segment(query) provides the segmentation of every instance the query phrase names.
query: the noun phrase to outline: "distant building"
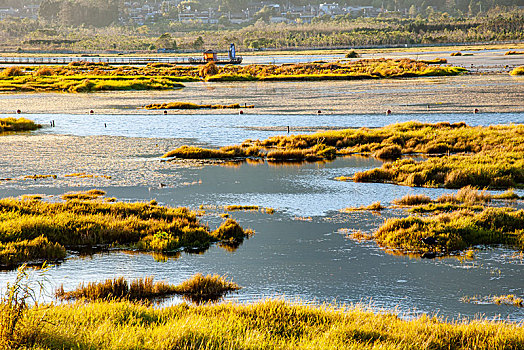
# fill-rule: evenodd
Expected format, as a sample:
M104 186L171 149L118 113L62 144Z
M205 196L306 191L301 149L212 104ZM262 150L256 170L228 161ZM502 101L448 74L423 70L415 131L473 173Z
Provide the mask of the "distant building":
M337 3L333 3L327 4L329 3L324 3L319 5L319 15L331 15L329 16L339 15L344 13L339 4Z
M0 8L0 19L2 19L2 20L9 17L19 17L19 13L18 9L10 8Z

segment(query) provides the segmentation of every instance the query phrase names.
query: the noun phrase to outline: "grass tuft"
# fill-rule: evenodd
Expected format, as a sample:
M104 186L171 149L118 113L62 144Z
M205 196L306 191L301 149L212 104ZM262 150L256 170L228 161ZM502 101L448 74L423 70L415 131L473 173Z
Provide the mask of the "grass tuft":
M354 207L350 207L342 209L341 211L344 212L363 211L380 211L384 209L386 209L386 207L382 206L380 202L380 201L373 203L370 205L366 206Z

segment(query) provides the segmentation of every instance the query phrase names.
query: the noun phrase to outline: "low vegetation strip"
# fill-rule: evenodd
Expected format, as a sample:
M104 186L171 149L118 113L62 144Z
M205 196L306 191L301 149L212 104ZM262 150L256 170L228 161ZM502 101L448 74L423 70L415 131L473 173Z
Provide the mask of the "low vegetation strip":
M215 105L207 104L198 104L187 102L170 102L172 103L154 104L150 104L143 107L146 109L238 109L242 107L241 105L237 103L228 105L213 104ZM254 108L254 105L246 105L242 108Z
M474 296L472 297L465 297L461 298L461 301L469 303L473 303L477 304L484 303L489 303L499 305L503 305L519 307L524 307L524 299L516 296L513 293L508 295L499 295L483 297Z
M229 219L214 231L199 222L195 214L186 208L175 208L160 206L153 203L141 203L111 202L103 200L91 200L101 195L93 191L83 194L67 194L67 202L50 203L40 200L39 197L9 198L0 199L0 263L11 267L26 261L41 260L51 260L64 257L64 246L69 248L104 245L132 248L150 251L167 252L194 248L205 249L215 242L238 244L252 233L244 230L234 220Z
M371 237L382 247L409 252L423 253L431 251L447 254L466 249L475 245L483 245L506 244L524 250L524 210L516 210L509 208L486 208L480 212L475 212L468 210L463 210L427 217L409 216L411 217L388 219Z
M407 59L361 59L363 60L326 63L310 63L275 65L263 65L229 66L213 69L208 69L204 75L207 81L249 81L253 80L262 81L276 81L280 80L295 81L318 80L336 80L369 79L450 75L456 75L464 73L466 69L459 67L430 66L425 62Z
M119 90L164 90L184 87L181 82L198 81L202 79L209 81L253 81L276 80L312 80L357 79L455 75L467 72L463 67L431 66L427 63L408 59L364 59L352 62L310 63L275 65L254 64L245 66L235 65L217 66L213 63L209 63L205 66L181 66L174 64L152 64L142 67L127 66L118 68L99 63L73 62L67 66L53 67L42 66L22 67L13 66L5 68L0 75L0 91L18 91L67 92L74 93Z
M137 76L127 79L125 77L113 76L109 77L89 76L78 77L76 76L60 76L38 77L30 75L23 75L21 76L0 76L0 91L11 92L57 92L82 93L104 91L146 90L164 90L180 88L185 86L170 77L159 77Z
M32 131L41 128L41 124L37 124L30 120L25 118L0 118L0 133L5 132L28 131Z
M327 305L322 307L287 302L279 300L268 300L249 304L209 304L194 306L183 304L175 305L168 308L158 308L127 302L102 302L85 304L81 303L53 305L43 309L34 308L27 311L29 319L46 318L39 328L33 327L25 331L34 337L26 336L21 341L26 348L36 350L74 347L76 349L110 349L125 348L154 350L181 349L348 349L454 349L458 350L475 349L519 349L524 347L524 329L521 325L503 321L497 322L477 319L447 322L435 317L423 316L407 320L390 313L377 313L361 307L341 308Z

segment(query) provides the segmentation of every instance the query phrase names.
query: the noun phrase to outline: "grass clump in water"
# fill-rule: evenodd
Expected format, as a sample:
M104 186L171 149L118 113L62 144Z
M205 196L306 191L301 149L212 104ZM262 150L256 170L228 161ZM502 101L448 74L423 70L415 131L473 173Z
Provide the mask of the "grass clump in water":
M54 174L37 174L33 175L27 175L22 178L27 179L31 179L35 180L40 179L46 179L48 178L57 179L58 176Z
M96 189L92 189L84 192L76 192L68 193L61 195L61 198L65 200L89 200L96 199L102 197L106 195L106 192L101 190Z
M409 211L417 213L444 212L448 212L463 209L467 209L475 211L481 211L485 208L484 205L494 200L511 200L520 198L512 189L500 194L494 195L486 192L486 190L480 190L469 185L457 191L455 194L446 194L442 195L435 200L425 195L407 195L399 199L394 200L393 203L400 206L410 206Z
M150 104L143 107L146 109L238 109L242 107L241 105L237 103L228 105L213 104L198 104L187 102L169 102L171 103L155 104ZM242 108L254 108L254 105L247 105Z
M230 242L232 238L239 243L253 232L244 230L233 220L226 221L227 225L214 232L197 220L196 214L185 208L171 208L148 203L134 203L99 201L72 198L65 202L49 203L34 199L28 200L9 198L0 199L0 242L5 260L9 262L20 262L28 260L47 260L63 257L63 247L73 248L96 246L104 246L130 247L150 251L168 251L197 248L206 250L212 243L221 241Z
M524 66L520 66L515 68L510 72L510 75L516 76L519 75L524 75Z
M395 199L393 202L394 204L404 206L411 206L425 204L432 202L432 200L429 196L421 194L417 195L413 195L409 194L399 199Z
M373 238L382 247L409 252L420 252L437 251L447 254L467 249L475 245L484 245L505 244L524 250L524 210L515 211L509 208L486 208L478 213L467 210L462 210L430 217L413 217L389 219L374 233ZM433 237L438 241L436 245L428 245L420 240L426 237Z
M171 285L164 282L154 282L152 277L141 278L133 280L129 282L123 277L107 280L99 283L93 282L87 284L81 283L75 290L66 292L62 284L55 292L55 296L59 299L64 300L82 299L92 301L128 300L131 301L144 301L167 297L175 294L182 295L198 302L214 300L218 300L228 293L241 289L237 284L227 280L223 276L215 275L210 275L204 276L198 273L193 276L179 285Z
M461 301L468 303L489 303L499 305L505 305L519 307L524 307L524 299L516 296L513 293L508 295L490 296L486 297L482 297L476 296L468 297L466 296L461 298Z
M177 293L185 296L191 300L198 303L205 301L212 301L217 300L229 293L237 291L241 289L240 285L228 280L224 276L216 275L203 275L199 273L175 287Z
M27 131L31 131L36 130L42 127L40 124L37 124L30 120L25 118L0 118L0 133L7 132Z
M381 205L380 201L373 203L370 205L366 206L354 207L350 207L342 209L341 211L346 213L356 211L380 211L385 209L387 208Z
M235 156L246 158L245 150L248 145L259 152L253 156L275 161L333 160L338 154L373 154L378 157L392 159L411 154L427 154L436 155L424 160L419 161L410 158L398 159L393 162L385 163L382 167L356 173L352 178L355 182L387 182L410 186L461 188L468 185L489 188L510 188L524 186L524 125L506 125L483 127L470 127L462 122L453 124L445 122L433 124L414 122L407 122L374 129L360 128L322 132L306 135L276 136L263 140L245 142L240 146L229 146L228 155L224 149L213 150L184 146L165 155L192 158L224 158Z
M141 300L148 300L168 296L175 293L175 287L164 282L154 282L152 277L140 278L134 280L130 283L123 277L112 279L108 279L102 283L91 282L86 285L82 283L74 291L65 292L62 284L55 292L55 296L61 300L84 299L93 301L106 300L130 300L134 301Z
M515 306L520 307L524 307L524 299L515 296L515 295L512 294L508 295L492 296L494 304L501 304Z
M218 159L237 158L256 157L260 155L259 148L255 147L228 146L218 149L208 149L192 146L182 146L161 156L164 158L174 157L184 159Z
M260 207L256 205L228 205L230 206L225 206L224 209L228 211L258 211Z

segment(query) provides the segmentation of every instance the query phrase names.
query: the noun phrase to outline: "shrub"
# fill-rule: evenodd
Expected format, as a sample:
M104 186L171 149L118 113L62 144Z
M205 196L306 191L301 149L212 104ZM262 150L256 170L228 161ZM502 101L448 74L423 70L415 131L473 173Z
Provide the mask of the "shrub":
M251 231L244 231L240 225L236 221L232 219L228 219L217 228L212 234L215 237L219 240L224 241L241 241L245 238L250 236Z
M12 67L6 67L3 71L2 75L7 77L20 76L24 75L24 73L20 67L14 66L10 66Z
M207 64L201 67L199 71L199 75L202 77L206 77L215 75L219 74L219 69L215 63L213 62L208 62Z
M359 58L360 56L361 55L354 50L352 50L347 53L346 52L345 58Z

